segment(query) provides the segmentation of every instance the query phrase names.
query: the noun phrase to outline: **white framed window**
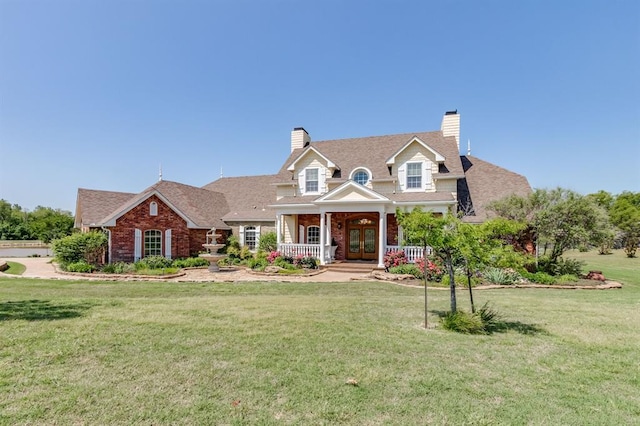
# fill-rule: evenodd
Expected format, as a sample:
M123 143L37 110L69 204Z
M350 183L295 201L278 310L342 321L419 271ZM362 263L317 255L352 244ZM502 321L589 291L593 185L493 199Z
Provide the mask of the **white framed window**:
M305 170L305 192L319 192L319 168L309 168Z
M413 162L411 163L407 163L406 182L406 189L422 189L422 163L418 162Z
M255 250L257 245L257 231L256 227L252 226L249 226L244 228L244 245L250 249L251 250Z
M157 216L158 214L158 206L156 202L151 202L150 205L149 210L150 208L150 216Z
M320 227L318 226L311 226L307 227L307 244L320 244Z
M162 232L159 230L148 230L144 232L144 256L158 256L162 255Z
M368 172L364 170L361 169L356 171L353 175L352 179L356 182L362 185L366 185L369 181L370 177Z

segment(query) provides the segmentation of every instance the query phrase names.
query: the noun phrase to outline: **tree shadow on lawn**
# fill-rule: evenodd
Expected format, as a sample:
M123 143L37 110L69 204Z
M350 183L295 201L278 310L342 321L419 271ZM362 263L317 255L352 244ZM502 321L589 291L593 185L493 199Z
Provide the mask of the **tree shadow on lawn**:
M533 324L529 324L518 321L506 321L499 318L496 318L485 330L487 334L500 333L505 333L509 331L513 331L525 335L537 335L539 334L546 335L550 334L545 329ZM430 312L437 315L441 319L449 313L448 311L432 310Z
M25 300L23 301L16 301L0 302L0 321L15 320L25 320L29 321L54 320L73 318L79 317L96 304L84 302L80 303L54 304L47 300Z

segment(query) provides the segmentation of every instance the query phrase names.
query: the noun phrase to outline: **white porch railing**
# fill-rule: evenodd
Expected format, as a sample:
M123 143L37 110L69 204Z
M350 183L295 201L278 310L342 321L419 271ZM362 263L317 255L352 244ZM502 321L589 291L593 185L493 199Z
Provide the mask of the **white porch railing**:
M309 256L317 258L315 259L320 259L320 244L303 244L283 243L279 244L279 250L283 255L288 256L295 257L300 255L305 256Z
M385 246L385 254L386 254L392 251L396 251L403 250L407 259L408 263L415 263L416 259L423 258L424 255L423 248L418 246ZM430 247L427 247L427 255L431 255L432 251Z

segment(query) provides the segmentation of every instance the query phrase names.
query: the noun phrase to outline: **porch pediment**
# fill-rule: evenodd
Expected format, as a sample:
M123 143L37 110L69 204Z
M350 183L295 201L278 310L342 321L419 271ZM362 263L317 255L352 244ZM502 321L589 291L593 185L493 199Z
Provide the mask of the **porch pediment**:
M338 204L361 203L374 203L378 204L383 203L391 203L390 199L364 186L353 181L348 181L313 201L316 204Z

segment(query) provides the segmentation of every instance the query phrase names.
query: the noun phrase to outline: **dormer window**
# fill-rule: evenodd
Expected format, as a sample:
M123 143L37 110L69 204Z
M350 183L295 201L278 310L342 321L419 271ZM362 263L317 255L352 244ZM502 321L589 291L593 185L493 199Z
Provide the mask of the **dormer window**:
M353 178L354 181L362 185L366 185L369 181L370 177L369 178L369 173L363 170L359 170L354 173Z
M407 189L422 189L422 163L415 162L413 163L407 163L406 186Z
M309 168L305 170L305 192L318 192L319 188L318 179L319 172L318 168Z
M151 202L149 208L149 212L150 216L157 216L158 214L158 207L156 202Z

